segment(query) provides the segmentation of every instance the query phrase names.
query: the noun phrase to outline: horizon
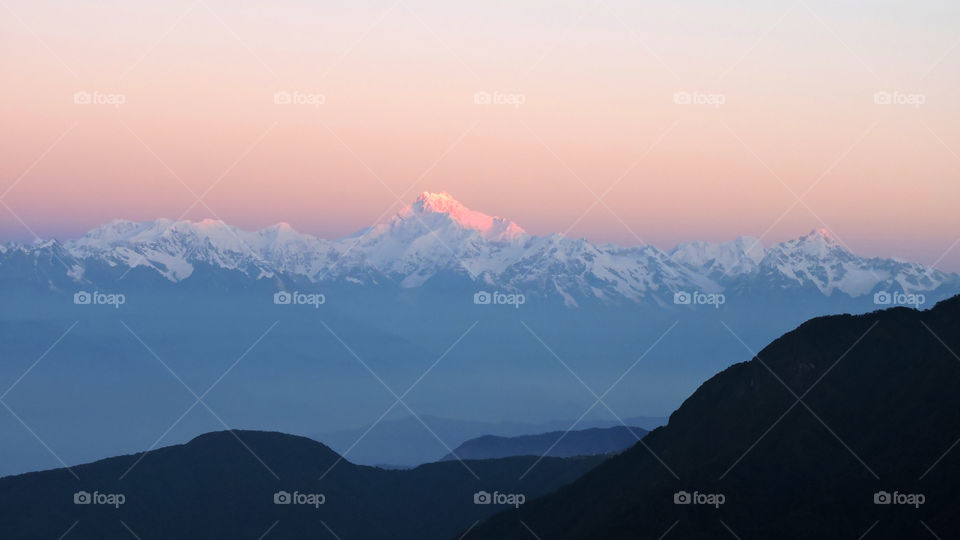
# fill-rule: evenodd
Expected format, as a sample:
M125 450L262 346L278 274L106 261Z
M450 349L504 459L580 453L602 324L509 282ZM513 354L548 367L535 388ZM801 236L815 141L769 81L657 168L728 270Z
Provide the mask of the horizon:
M477 5L465 13L434 0L395 3L378 0L348 7L291 2L277 6L147 2L134 9L14 0L0 17L3 44L18 53L0 57L0 68L16 77L0 91L0 113L19 129L0 133L0 237L19 240L75 236L115 217L144 222L158 216L219 219L248 230L281 221L320 238L341 238L396 212L418 191L449 191L484 213L509 217L536 236L560 232L597 243L671 245L690 240L718 242L746 234L772 244L824 226L854 252L870 256L891 255L960 272L960 217L957 213L960 104L951 91L960 80L957 39L949 22L960 17L960 6L926 1L906 10L874 3L866 11L816 0L785 7L756 2L732 11L703 2L643 7L616 0L589 5L532 0L521 6Z
M570 236L558 231L539 234L529 232L523 226L507 216L491 215L465 204L447 191L432 192L423 191L408 205L388 218L361 227L348 234L340 236L325 236L302 230L286 221L279 221L255 228L245 228L215 217L195 219L183 218L176 220L165 216L141 221L122 218L114 218L78 233L74 233L70 236L24 239L3 239L0 243L12 243L26 246L46 241L68 242L80 239L92 232L112 223L121 222L144 224L148 223L169 222L170 226L181 223L185 223L195 227L210 224L217 224L232 228L242 232L257 232L277 227L288 227L298 234L332 242L343 241L362 232L370 227L388 223L426 196L438 196L451 199L454 203L462 205L469 211L476 212L493 219L502 219L519 226L521 231L533 237L546 237L557 235L562 237L586 240L597 245L611 244L620 247L630 247L653 246L669 254L685 244L703 242L714 245L731 243L741 239L757 241L754 245L767 249L779 244L814 235L820 235L826 237L843 248L859 256L908 261L923 264L942 271L954 273L960 272L960 268L954 269L942 268L924 261L916 261L895 253L876 253L864 254L848 245L826 227L814 227L804 232L782 239L763 238L747 234L742 234L723 240L716 241L697 238L682 239L670 247L636 239L633 243L601 242L581 236Z

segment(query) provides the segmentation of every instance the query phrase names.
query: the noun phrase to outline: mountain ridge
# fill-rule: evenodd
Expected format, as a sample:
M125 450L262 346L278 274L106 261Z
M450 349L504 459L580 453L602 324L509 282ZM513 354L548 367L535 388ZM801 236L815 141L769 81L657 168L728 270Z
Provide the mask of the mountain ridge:
M9 243L0 252L0 278L7 266L30 265L79 285L109 283L142 268L176 284L188 279L202 266L239 273L248 281L299 280L308 283L348 282L357 285L397 284L400 289L418 289L436 282L452 280L558 300L570 308L586 302L668 304L676 292L744 293L808 289L825 297L836 295L857 298L880 292L901 292L906 294L953 293L960 291L960 275L897 259L863 258L847 250L823 229L768 247L747 236L726 243L684 242L667 252L651 245L624 247L558 235L531 236L513 221L471 210L446 193L423 193L386 223L374 225L346 238L328 240L301 233L284 222L256 231L245 231L213 218L197 222L162 219L145 222L113 220L72 241L51 240L29 245ZM100 270L115 273L116 277L102 277Z

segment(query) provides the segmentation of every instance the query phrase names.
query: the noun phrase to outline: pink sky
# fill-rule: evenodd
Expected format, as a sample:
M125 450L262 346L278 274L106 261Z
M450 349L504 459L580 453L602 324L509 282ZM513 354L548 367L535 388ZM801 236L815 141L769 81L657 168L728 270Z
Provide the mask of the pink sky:
M282 221L324 238L346 235L408 205L420 191L448 191L470 208L512 219L534 235L556 232L625 244L648 242L667 249L683 239L728 240L739 235L763 236L767 245L825 226L854 250L867 255L895 255L960 271L960 216L960 45L960 8L953 2L865 2L840 8L825 0L778 6L756 0L732 9L695 1L657 7L613 0L597 2L500 1L481 5L417 0L354 3L347 7L295 1L266 4L182 1L97 4L7 0L0 12L0 118L0 239L74 236L109 219L218 218L246 229ZM76 91L123 95L123 105L74 104ZM323 104L274 104L278 90L322 95ZM723 105L674 103L678 91L709 102L719 95ZM875 104L875 92L890 91L893 100L922 103ZM488 92L499 103L475 104L476 92Z

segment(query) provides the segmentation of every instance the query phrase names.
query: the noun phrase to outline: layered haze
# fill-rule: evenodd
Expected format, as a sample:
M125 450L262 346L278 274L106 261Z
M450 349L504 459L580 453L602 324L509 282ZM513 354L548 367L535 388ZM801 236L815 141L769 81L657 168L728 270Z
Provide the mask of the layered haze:
M0 378L13 382L3 400L69 463L187 440L203 432L230 426L320 435L348 458L367 464L411 465L440 458L470 438L488 434L513 435L624 424L630 417L665 416L704 380L805 319L830 313L865 312L895 305L924 309L960 291L960 275L898 258L865 257L847 249L826 230L814 230L784 242L767 244L746 236L724 244L696 240L666 251L651 245L598 244L557 234L533 235L512 220L471 208L448 193L423 192L385 221L339 239L320 239L282 223L251 232L219 220L110 221L73 240L0 244L0 356ZM16 443L0 448L1 474L57 465L57 458L43 453L13 415L0 420L0 435ZM602 409L593 393L605 392ZM205 396L202 409L191 392Z

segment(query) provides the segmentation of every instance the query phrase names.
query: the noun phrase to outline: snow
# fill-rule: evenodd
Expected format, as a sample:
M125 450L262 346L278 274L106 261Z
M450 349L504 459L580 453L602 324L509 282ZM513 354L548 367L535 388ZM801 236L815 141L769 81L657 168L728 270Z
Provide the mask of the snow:
M756 270L766 252L762 243L756 238L742 236L732 241L724 243L713 243L698 241L679 244L670 255L674 260L689 267L707 269L708 273L714 273L725 276L735 276L750 273Z
M446 192L436 193L422 192L413 203L398 214L404 219L415 218L420 214L440 214L463 228L479 231L485 240L496 241L510 241L519 239L526 235L523 229L511 221L472 210L463 205Z
M67 275L75 281L79 281L82 280L85 270L83 266L75 264L67 271Z
M512 221L469 209L449 194L425 192L389 220L338 240L326 240L296 231L290 224L281 222L258 231L244 231L213 218L199 221L161 219L147 222L113 220L62 246L78 262L68 271L76 281L83 277L85 260L94 259L111 266L150 267L175 283L191 276L197 262L248 273L254 280L282 275L303 276L310 280L343 279L353 284L376 283L380 274L407 288L421 287L439 273L455 272L487 284L507 289L560 295L566 305L577 306L584 299L640 302L679 290L722 292L727 285L760 276L777 281L777 286L814 286L827 296L839 292L853 297L872 293L880 283L896 283L907 292L923 292L959 278L925 266L894 259L862 258L845 249L829 232L821 228L796 239L766 247L755 238L743 236L725 243L683 242L668 253L652 245L622 247L611 244L600 245L563 235L531 236ZM54 240L18 249L36 253L45 249L60 249Z

